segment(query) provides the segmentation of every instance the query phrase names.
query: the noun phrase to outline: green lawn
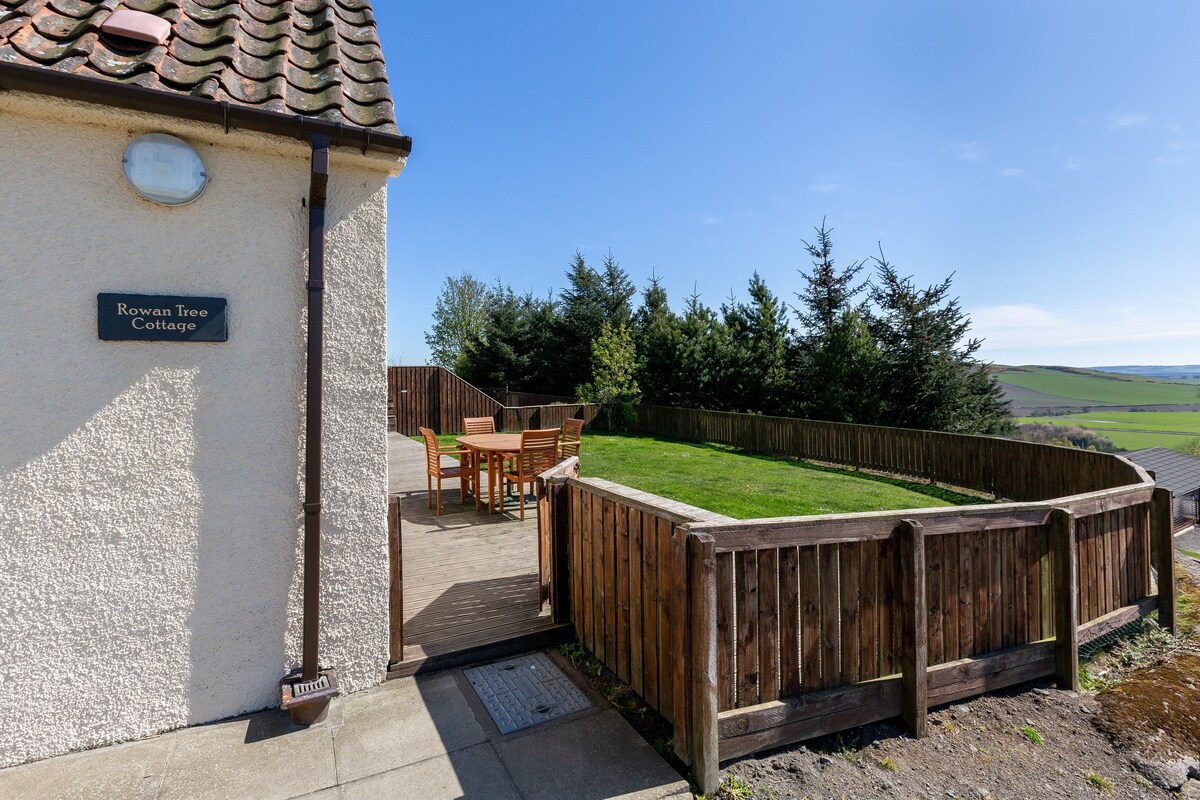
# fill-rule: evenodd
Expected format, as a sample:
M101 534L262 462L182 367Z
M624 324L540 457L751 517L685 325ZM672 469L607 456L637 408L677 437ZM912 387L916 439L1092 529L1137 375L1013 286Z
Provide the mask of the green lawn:
M928 485L742 452L721 445L692 443L638 434L584 433L581 457L581 474L585 477L598 477L739 519L934 507L987 502ZM453 444L457 434L439 436L442 444Z
M1135 450L1158 446L1174 449L1191 437L1200 437L1200 412L1192 411L1166 412L1112 412L1099 410L1069 415L1042 417L1023 417L1014 419L1019 424L1029 422L1050 423L1067 426L1073 425L1097 432L1113 440L1115 446L1128 450Z
M999 371L996 376L1000 383L1019 388L1012 396L1017 405L1028 407L1059 405L1134 405L1193 404L1198 402L1196 383L1179 383L1138 376L1085 370L1070 370L1033 366L1024 366ZM1047 399L1028 397L1020 388L1057 398L1058 402Z

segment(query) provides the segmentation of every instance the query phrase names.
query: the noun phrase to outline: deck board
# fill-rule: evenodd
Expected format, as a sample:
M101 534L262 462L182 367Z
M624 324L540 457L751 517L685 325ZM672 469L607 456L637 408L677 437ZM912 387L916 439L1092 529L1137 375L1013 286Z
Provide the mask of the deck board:
M507 641L529 641L531 636L550 635L555 627L547 610L538 606L537 504L526 498L526 520L519 520L515 502L503 513L476 512L472 497L465 505L460 504L457 478L443 481L443 513L439 518L427 506L423 445L405 437L389 433L389 494L401 497L404 583L405 658L396 668L401 672L412 671L427 659L471 652L484 652Z

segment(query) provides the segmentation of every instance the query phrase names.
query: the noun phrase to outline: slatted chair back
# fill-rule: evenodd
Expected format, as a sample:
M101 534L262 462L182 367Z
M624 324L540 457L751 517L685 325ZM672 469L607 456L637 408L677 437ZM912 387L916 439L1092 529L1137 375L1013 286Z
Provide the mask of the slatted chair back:
M434 476L438 475L441 470L441 455L439 449L439 444L436 434L429 428L421 427L419 430L424 440L427 457L427 474Z
M493 417L468 417L463 419L463 430L465 435L486 434L493 434L496 432L495 427L495 421Z
M521 434L521 445L519 453L505 464L502 478L506 483L517 483L520 507L520 519L525 519L525 484L533 484L538 474L556 465L559 457L559 429L555 429L527 430Z
M567 419L563 424L562 434L561 455L564 458L580 455L581 437L584 424L583 420L577 419Z
M464 459L466 451L450 446L440 447L436 434L430 429L422 427L419 429L425 443L427 459L427 489L429 494L428 505L432 509L435 505L434 484L436 480L436 507L438 516L442 513L442 480L446 478L458 478L460 485L460 501L465 503L468 486L471 482L469 476L470 471L461 463L451 466L443 466L441 460L442 455L456 455Z
M527 478L534 476L554 466L558 459L558 443L560 431L556 429L528 430L524 431L521 436L520 465L520 471Z

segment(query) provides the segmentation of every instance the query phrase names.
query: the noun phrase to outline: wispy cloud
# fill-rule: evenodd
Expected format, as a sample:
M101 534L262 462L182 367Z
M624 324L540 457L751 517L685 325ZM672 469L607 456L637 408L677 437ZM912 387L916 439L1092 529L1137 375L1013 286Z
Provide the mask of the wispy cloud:
M724 220L721 216L709 213L701 214L701 224L708 226L713 226L722 224Z
M999 170L999 175L1006 177L1025 177L1025 170L1020 168L1010 167Z
M820 182L818 183L810 184L808 188L811 192L825 194L835 193L841 191L843 187L839 182Z
M1111 114L1109 116L1109 127L1113 129L1136 127L1143 125L1151 118L1147 113Z
M1200 339L1200 319L1190 308L1166 306L1159 308L1122 307L1102 308L1088 307L1077 310L1051 311L1033 303L982 306L970 312L973 323L973 335L984 338L989 350L1026 350L1035 364L1037 351L1104 346L1170 344Z
M959 145L956 149L956 157L961 160L973 163L976 163L982 160L985 154L985 149L983 143L978 141L971 141Z
M1078 170L1082 168L1082 161L1077 157L1072 156L1064 159L1063 165L1066 170Z
M1154 163L1163 166L1177 167L1186 165L1191 162L1193 152L1200 148L1200 143L1196 142L1177 140L1173 140L1165 143L1163 152L1154 158Z

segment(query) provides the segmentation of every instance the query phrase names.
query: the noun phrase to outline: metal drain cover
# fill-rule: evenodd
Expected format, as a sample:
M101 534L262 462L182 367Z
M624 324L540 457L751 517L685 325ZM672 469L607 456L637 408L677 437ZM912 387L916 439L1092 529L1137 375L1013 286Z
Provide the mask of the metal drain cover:
M592 703L585 693L543 653L539 652L467 669L463 672L503 735L507 734L593 707Z

